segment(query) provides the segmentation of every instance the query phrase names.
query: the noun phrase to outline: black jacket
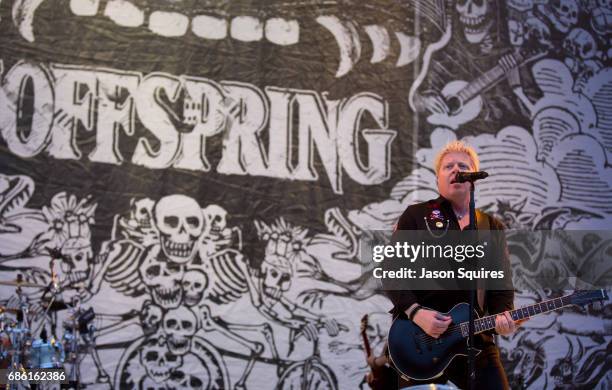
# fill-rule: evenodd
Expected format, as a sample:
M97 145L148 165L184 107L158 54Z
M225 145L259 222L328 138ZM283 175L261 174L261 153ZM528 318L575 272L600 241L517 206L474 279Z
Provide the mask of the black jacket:
M400 290L385 290L386 294L394 304L392 312L394 318L415 303L442 312L448 312L455 304L469 301L469 291L462 290L446 291ZM400 217L396 230L426 230L429 224L429 229L436 229L435 223L432 223L431 217L440 215L444 219L445 229L447 224L449 230L460 230L459 224L449 201L442 197L430 201L409 206ZM511 288L507 290L486 290L484 311L477 307L478 315L489 314L494 314L513 309L514 292ZM499 235L503 241L498 243L498 248L503 248L503 252L500 256L504 271L511 277L511 269L504 235ZM495 218L483 213L487 216L490 230L504 230L503 224Z

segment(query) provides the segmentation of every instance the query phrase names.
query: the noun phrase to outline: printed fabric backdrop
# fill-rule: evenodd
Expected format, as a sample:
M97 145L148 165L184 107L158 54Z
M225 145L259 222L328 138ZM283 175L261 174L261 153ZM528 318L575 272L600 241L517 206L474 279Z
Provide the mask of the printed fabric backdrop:
M390 230L407 205L436 197L433 156L446 142L459 138L474 145L490 178L477 186L477 206L501 218L511 228L556 230L545 239L562 244L565 251L586 256L612 252L611 241L592 239L575 242L562 232L574 229L609 229L612 221L612 2L608 0L365 0L201 1L179 0L0 0L0 280L13 280L20 273L26 281L46 285L51 282L49 248L59 248L67 258L55 264L62 301L93 309L96 317L79 341L80 360L68 370L91 388L322 389L364 389L365 359L359 335L360 317L371 314L367 334L379 352L390 323L390 302L363 279L357 249L367 229ZM569 308L529 320L515 335L498 339L512 388L611 389L612 304ZM43 326L74 353L70 306L44 314L42 289L25 288L36 339ZM518 307L559 293L529 284L533 275L544 271L529 259L547 256L546 241L523 257L512 257ZM19 306L14 286L0 287L1 305Z

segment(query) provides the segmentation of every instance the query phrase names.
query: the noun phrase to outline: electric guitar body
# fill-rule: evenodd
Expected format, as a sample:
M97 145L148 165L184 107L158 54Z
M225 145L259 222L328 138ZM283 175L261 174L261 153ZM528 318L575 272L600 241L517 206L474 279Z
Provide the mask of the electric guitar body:
M458 324L465 323L469 320L469 304L461 303L454 306L448 313L443 313L453 318L448 331L436 339L426 334L420 327L410 320L399 317L392 324L388 337L390 357L396 369L406 377L416 380L427 380L440 376L456 355L467 355L467 341L463 336L460 328L455 331L449 331ZM476 312L474 318L478 318Z
M394 320L388 335L388 342L389 354L394 367L403 377L421 381L439 377L456 355L467 355L467 339L469 332L469 305L465 303L458 303L449 312L444 314L451 317L452 321L447 330L437 339L426 334L418 325L403 316ZM557 310L570 305L578 305L582 306L596 302L603 302L609 299L606 289L579 291L565 296L551 299L509 311L509 315L514 322L524 320L533 316ZM474 329L474 335L495 329L495 314L479 318L475 312Z

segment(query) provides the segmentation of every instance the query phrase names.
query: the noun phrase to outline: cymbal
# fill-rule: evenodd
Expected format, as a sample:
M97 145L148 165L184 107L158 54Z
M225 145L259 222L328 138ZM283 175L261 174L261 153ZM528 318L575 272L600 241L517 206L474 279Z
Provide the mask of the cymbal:
M43 288L47 287L45 285L41 285L34 283L25 281L13 280L8 281L4 280L0 280L0 285L12 286L19 287L26 287L39 288Z

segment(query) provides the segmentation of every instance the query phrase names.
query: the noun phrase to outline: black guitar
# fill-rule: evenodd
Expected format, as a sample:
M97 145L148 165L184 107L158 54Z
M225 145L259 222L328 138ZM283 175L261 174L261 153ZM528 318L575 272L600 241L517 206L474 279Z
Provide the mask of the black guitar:
M468 303L461 303L454 306L449 312L444 314L452 317L452 322L446 332L436 339L428 335L417 325L408 319L399 317L393 323L389 332L388 339L390 357L393 364L399 373L405 377L417 380L427 380L440 376L456 355L467 355L467 343L463 341L468 337L468 327L469 307ZM569 295L545 301L510 311L510 315L514 321L526 319L535 315L552 311L571 305L585 305L593 302L608 300L607 291L603 290L579 291ZM495 315L475 319L475 334L481 333L495 328Z

